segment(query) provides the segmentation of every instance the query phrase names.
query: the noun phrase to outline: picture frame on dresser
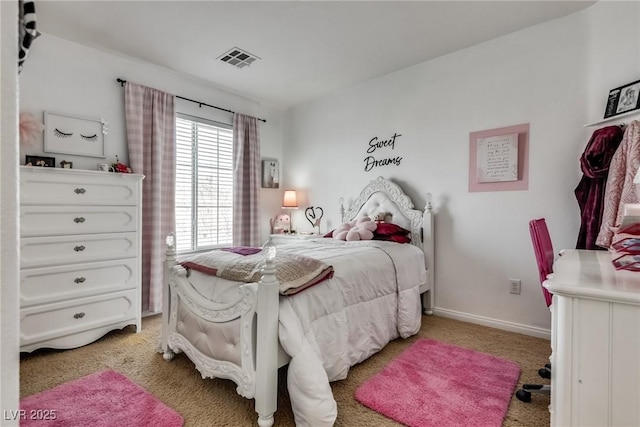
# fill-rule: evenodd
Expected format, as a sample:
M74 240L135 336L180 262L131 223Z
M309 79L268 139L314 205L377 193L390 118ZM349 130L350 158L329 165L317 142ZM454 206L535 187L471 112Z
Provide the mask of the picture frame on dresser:
M44 122L45 126L44 135L44 151L50 153L57 153L92 157L105 158L105 141L107 133L106 122L100 118L85 117L46 111L44 114Z
M55 168L55 157L46 157L40 156L26 155L25 158L25 166L46 167L50 167Z

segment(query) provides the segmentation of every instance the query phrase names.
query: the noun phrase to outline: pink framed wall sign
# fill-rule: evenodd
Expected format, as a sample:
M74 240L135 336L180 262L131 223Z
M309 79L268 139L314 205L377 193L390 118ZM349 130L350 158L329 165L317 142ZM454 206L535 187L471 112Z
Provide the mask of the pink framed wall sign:
M519 191L528 189L528 156L529 134L529 123L474 132L470 133L469 144L469 192L498 191Z

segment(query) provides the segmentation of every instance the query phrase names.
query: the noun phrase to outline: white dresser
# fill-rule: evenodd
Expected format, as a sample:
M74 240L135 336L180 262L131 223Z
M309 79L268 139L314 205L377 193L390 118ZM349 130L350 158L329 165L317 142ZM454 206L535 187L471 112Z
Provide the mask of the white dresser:
M96 340L109 331L133 324L139 332L141 325L141 205L142 175L112 173L69 169L22 166L20 173L20 350L29 352L42 347L64 349L78 347Z
M606 251L565 250L554 264L554 272L544 284L554 294L552 308L552 351L551 423L551 427L586 426L609 427L640 426L640 272L616 271L612 266L610 253Z

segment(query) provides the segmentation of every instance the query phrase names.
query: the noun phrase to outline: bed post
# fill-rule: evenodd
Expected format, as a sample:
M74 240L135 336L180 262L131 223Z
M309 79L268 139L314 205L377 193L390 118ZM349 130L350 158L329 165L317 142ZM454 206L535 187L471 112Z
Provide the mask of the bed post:
M434 248L434 219L431 202L432 198L431 193L426 193L426 204L423 213L423 250L425 254L425 259L427 267L428 291L422 294L422 301L424 313L432 316L434 307L435 275Z
M175 248L176 248L175 233L171 233L167 236L166 241L167 249L164 263L163 278L163 298L162 321L161 344L160 352L164 353L164 360L171 360L173 356L173 352L168 348L168 329L170 314L170 289L169 280L171 276L171 270L177 263Z
M278 380L278 368L277 364L279 339L278 329L279 305L279 285L276 279L274 261L276 254L276 246L269 240L263 249L266 258L264 267L262 271L262 277L258 285L257 314L258 318L257 327L256 360L255 395L255 409L258 414L258 426L263 427L271 427L274 422L274 414L277 408Z

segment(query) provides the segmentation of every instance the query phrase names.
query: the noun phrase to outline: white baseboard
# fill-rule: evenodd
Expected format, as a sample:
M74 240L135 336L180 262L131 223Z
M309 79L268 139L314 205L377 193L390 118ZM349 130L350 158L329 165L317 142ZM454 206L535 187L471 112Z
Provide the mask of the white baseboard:
M534 327L530 326L476 315L435 307L434 310L434 315L438 315L444 317L471 323L522 334L550 340L551 336L551 331L547 329Z

